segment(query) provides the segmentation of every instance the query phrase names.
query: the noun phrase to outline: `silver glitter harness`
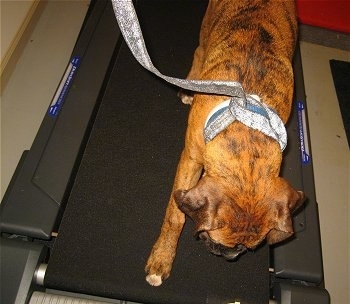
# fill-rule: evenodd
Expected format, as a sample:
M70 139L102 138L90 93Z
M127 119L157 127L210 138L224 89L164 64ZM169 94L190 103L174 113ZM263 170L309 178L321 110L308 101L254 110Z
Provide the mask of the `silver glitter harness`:
M251 128L258 130L278 141L283 152L287 144L287 135L285 127L279 116L262 102L257 96L246 94L243 89L240 83L231 81L193 80L182 79L166 76L159 72L154 66L148 54L135 10L133 6L132 0L111 0L116 18L120 29L123 36L132 53L138 62L145 68L164 80L175 85L187 90L204 93L231 96L226 102L227 106L220 110L220 113L211 113L204 128L204 137L206 142L211 140L231 123L236 120Z

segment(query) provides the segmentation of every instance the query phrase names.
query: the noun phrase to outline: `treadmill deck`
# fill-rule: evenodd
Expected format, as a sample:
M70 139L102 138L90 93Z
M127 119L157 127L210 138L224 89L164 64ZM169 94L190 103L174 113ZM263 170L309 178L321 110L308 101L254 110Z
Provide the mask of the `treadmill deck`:
M178 160L182 149L187 121L188 106L182 104L177 95L178 89L161 81L139 66L124 43L117 44L114 56L115 60L102 99L59 230L59 234L48 267L44 283L49 287L145 303L225 303L239 301L243 303L267 303L269 296L269 253L267 245L244 255L236 262L230 262L210 254L202 243L195 241L193 234L194 228L191 221L187 221L179 242L177 254L170 277L158 288L149 286L145 279L144 267L153 244L159 233L172 185ZM207 2L199 1L171 1L167 3L160 1L139 1L136 6L149 52L155 64L162 72L179 77L185 77L190 67L195 49L198 43L198 33ZM106 10L112 9L108 2Z

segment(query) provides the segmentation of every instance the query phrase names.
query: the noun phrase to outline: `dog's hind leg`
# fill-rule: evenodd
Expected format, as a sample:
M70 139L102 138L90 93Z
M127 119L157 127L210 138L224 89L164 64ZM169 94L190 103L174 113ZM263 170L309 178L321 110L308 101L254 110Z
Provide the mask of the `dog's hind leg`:
M187 79L192 80L199 80L200 78L200 73L202 68L204 57L204 52L203 47L199 46L198 46L194 54L194 56L191 68L188 74ZM183 89L180 89L178 95L178 96L182 101L185 104L192 104L194 93L195 92Z

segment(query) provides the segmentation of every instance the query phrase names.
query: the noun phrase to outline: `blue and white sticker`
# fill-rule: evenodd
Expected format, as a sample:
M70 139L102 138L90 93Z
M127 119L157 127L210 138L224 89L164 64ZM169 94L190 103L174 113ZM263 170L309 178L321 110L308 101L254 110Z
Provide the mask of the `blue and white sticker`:
M300 144L301 160L303 164L308 164L312 161L311 160L308 137L308 131L306 123L306 117L305 110L306 110L303 102L302 101L298 101L297 103L298 121L299 134Z
M80 61L80 57L74 57L71 61L67 67L63 77L57 89L50 106L48 112L49 115L54 117L57 116L62 106L67 93L77 69Z

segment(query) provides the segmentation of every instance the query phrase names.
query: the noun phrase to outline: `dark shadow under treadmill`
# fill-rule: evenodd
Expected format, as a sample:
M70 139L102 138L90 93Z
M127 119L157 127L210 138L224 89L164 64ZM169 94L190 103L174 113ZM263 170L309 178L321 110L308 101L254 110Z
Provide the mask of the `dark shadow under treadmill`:
M177 95L178 89L163 82L139 66L122 40L115 50L115 58L102 101L71 192L45 278L45 285L48 287L144 303L225 303L239 301L243 303L267 303L269 296L269 251L266 245L244 255L236 262L228 262L207 252L204 245L193 238L193 224L188 220L179 242L177 254L170 277L158 288L149 286L145 280L144 267L152 246L158 235L171 190L177 164L183 145L189 107L182 104ZM180 77L185 77L190 67L194 50L198 43L198 35L202 17L206 7L206 1L159 1L138 1L137 8L148 49L155 65L164 74ZM289 142L282 174L298 189L303 189L298 136L297 119L295 113L288 127Z

